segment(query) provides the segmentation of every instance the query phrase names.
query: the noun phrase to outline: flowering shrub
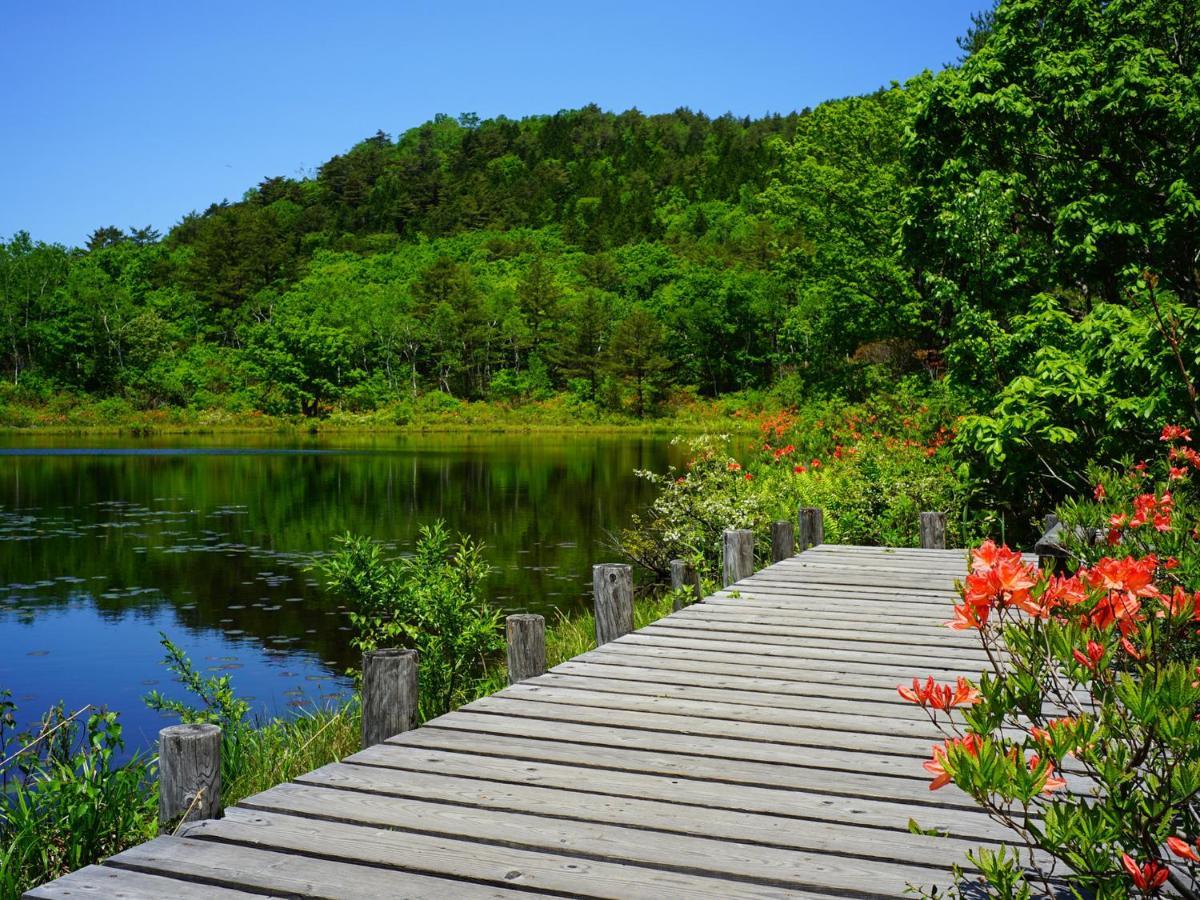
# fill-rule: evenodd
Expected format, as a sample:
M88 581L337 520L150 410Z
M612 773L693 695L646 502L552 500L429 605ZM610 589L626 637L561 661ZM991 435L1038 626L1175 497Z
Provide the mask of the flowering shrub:
M633 515L630 527L623 530L619 541L626 555L655 572L665 575L671 558L683 558L692 562L701 572L715 576L720 562L721 534L726 528L754 528L761 531L768 519L763 491L756 486L753 473L731 455L728 436L704 435L687 441L689 458L682 470L672 467L664 474L638 470L638 475L657 486L659 493L646 515Z
M1188 451L1186 429L1169 429L1162 434L1170 449L1161 464L1167 482L1154 483L1155 466L1143 462L1098 480L1092 500L1068 505L1061 510L1071 529L1103 516L1108 527L1095 545L1087 528L1078 531L1074 572L1041 571L1017 553L989 541L976 548L949 628L977 631L990 665L976 686L962 678L953 686L918 680L899 689L903 698L924 708L946 737L926 763L935 790L953 782L1016 836L1019 854L976 853L971 856L991 890L1000 896L1027 896L1034 884L1051 893L1050 876L1066 877L1078 897L1154 896L1168 886L1189 898L1200 894L1200 813L1195 806L1200 787L1200 644L1195 640L1200 619L1200 591L1196 591L1200 541L1184 486L1200 457ZM1047 859L1066 866L1052 874Z
M951 411L945 403L902 394L876 399L871 405L784 412L762 420L756 475L776 517L790 518L796 506L817 506L823 508L828 541L870 545L917 546L919 512L930 509L947 512L952 540L960 544L981 531L982 523L970 512L971 491L957 476L948 447L953 436Z

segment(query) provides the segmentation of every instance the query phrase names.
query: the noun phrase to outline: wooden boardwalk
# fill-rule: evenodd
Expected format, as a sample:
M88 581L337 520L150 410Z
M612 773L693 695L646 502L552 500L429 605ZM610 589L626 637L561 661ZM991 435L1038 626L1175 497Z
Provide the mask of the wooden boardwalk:
M240 803L219 820L201 821L31 892L27 897L505 897L531 893L595 897L896 897L910 884L945 884L966 850L1004 835L953 786L931 793L922 764L938 736L920 710L898 699L896 686L917 676L977 675L985 663L973 636L947 630L954 580L965 574L965 552L823 545L770 567L722 592L529 680ZM908 832L909 819L952 836L930 837Z

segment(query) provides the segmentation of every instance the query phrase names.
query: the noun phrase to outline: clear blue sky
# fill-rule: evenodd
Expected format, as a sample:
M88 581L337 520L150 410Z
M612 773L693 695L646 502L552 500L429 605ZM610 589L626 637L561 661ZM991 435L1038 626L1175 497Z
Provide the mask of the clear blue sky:
M954 40L986 0L799 0L581 3L575 0L436 3L375 0L320 2L120 0L114 4L40 0L7 6L0 29L0 237L22 228L41 240L80 244L97 225L153 225L164 232L184 214L224 198L235 199L267 175L297 175L380 129L394 135L439 113L522 116L595 103L607 109L661 112L684 106L711 114L783 112L870 90L948 63L958 55Z

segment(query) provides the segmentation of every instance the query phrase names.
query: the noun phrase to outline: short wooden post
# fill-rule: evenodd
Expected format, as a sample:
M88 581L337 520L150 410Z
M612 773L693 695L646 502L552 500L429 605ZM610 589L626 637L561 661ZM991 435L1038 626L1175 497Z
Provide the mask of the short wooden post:
M546 670L545 621L543 616L534 614L514 614L506 617L507 658L508 682L512 684L544 674Z
M415 728L417 721L419 690L417 650L409 649L379 649L363 654L361 706L362 720L361 736L363 748L378 744L395 735Z
M778 521L771 524L772 563L776 563L789 558L795 555L795 529L790 521Z
M681 591L694 587L696 580L696 575L694 567L686 561L681 559L674 559L669 562L671 588L674 595L673 604L673 611L678 611L683 605Z
M748 577L754 573L754 533L748 529L731 529L723 531L723 585L727 587L736 582Z
M159 733L159 826L162 831L173 830L179 823L220 817L221 807L221 727L211 724L183 724L164 728Z
M927 549L946 549L946 531L947 517L945 512L920 512L920 547Z
M823 511L818 507L800 507L798 511L798 550L803 551L823 543L824 539Z
M627 564L599 564L593 566L594 610L597 647L633 631L633 595L631 566Z

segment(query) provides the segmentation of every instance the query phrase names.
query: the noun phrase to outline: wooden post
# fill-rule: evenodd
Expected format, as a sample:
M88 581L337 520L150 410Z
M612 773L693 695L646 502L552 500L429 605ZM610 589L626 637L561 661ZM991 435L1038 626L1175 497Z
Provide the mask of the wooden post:
M945 512L920 512L920 547L927 549L946 549L946 531L947 517Z
M593 566L594 610L597 647L633 631L632 568L627 564L599 564Z
M789 558L795 555L795 529L790 521L778 521L771 524L772 563L776 563Z
M545 621L543 616L534 614L514 614L506 617L507 658L508 682L512 684L544 674L546 670Z
M362 721L361 737L363 749L381 743L390 737L414 728L417 721L419 691L418 682L418 652L411 649L380 649L363 654L361 703Z
M820 544L824 542L823 511L818 507L800 507L798 513L798 550L803 551Z
M159 826L162 831L173 830L179 822L218 818L221 810L221 727L211 724L183 724L164 728L159 733Z
M681 559L674 559L669 562L671 589L676 595L673 600L673 611L677 611L683 607L683 601L679 592L689 588L695 588L697 580L694 567L686 561Z
M736 582L748 577L754 573L754 535L750 529L731 529L723 532L723 585L727 587Z

